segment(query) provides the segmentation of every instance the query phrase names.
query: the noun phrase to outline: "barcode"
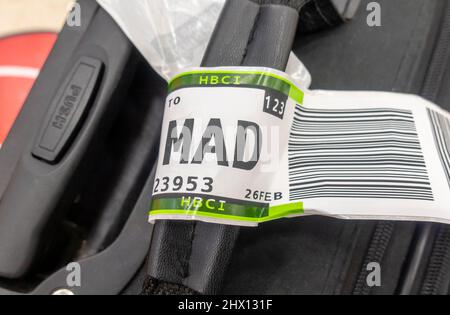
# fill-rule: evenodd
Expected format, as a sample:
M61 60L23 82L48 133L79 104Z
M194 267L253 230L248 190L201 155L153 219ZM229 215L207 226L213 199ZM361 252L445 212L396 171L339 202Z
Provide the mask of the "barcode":
M448 183L450 188L450 125L450 120L445 117L437 112L427 108L433 130L435 140L439 153L440 159L447 177Z
M426 166L416 128L412 112L407 110L379 108L342 110L314 109L297 105L292 129L289 141L289 180L291 200L328 197L339 198L383 198L398 199L433 200L433 195Z

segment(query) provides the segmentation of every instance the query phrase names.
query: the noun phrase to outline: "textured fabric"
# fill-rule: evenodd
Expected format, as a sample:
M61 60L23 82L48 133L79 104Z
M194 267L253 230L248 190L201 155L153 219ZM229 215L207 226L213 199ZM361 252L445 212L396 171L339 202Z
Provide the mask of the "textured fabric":
M198 293L191 289L179 284L175 284L157 280L151 277L147 277L144 283L143 288L141 295L198 295Z

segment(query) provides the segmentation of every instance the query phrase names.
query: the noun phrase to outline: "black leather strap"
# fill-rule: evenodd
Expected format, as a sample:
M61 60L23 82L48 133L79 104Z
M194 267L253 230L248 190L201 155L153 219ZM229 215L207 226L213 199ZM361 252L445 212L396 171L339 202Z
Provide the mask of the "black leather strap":
M182 285L203 294L214 294L220 290L225 271L228 265L239 231L238 227L198 222L158 221L155 225L149 259L149 277L158 280ZM265 5L261 6L246 0L229 0L226 4L215 30L203 61L202 66L264 66L284 70L287 63L296 31L298 20L298 12L290 7L275 5Z

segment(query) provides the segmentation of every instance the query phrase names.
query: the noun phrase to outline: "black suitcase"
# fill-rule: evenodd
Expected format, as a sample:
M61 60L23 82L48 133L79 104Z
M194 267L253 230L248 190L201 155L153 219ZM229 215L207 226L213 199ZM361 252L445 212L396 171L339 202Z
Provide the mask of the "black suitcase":
M265 224L255 230L243 230L240 235L229 270L225 277L224 293L255 294L447 294L449 290L449 230L447 225L400 222L343 221L320 217L310 217ZM450 110L450 101L446 87L449 83L449 39L450 7L448 1L395 1L378 1L382 9L382 27L368 27L367 22L368 11L364 10L369 1L362 1L361 7L353 21L340 27L304 37L298 37L294 45L294 50L309 69L313 77L313 88L336 90L374 90L412 93L421 95ZM381 268L381 287L370 287L366 281L371 269L366 266L372 262L379 263Z

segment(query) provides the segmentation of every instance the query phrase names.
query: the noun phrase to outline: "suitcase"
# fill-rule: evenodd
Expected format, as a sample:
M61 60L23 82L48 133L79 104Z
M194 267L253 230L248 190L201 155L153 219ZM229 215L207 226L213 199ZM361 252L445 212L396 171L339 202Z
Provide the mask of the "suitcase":
M72 294L139 294L144 286L144 294L198 293L211 294L447 294L449 285L449 231L446 225L396 222L345 221L321 217L297 218L266 223L257 228L239 228L203 223L181 222L158 222L153 226L147 223L166 87L166 83L153 71L106 12L92 0L78 0L83 10L81 28L65 27L0 152L0 294L53 294L66 287L67 263L79 261L83 275L83 286L70 288ZM238 53L230 55L219 54L227 49L219 39L233 34L218 24L204 60L206 66L243 64L238 52L245 53L246 65L268 66L283 69L291 46L312 73L315 89L399 91L420 94L449 109L449 100L446 89L450 9L448 1L430 0L379 0L382 8L382 26L372 28L367 25L367 1L363 1L353 20L341 26L313 33L295 32L296 16L291 9L278 6L261 10L248 1L229 1L251 15L236 16L239 9L231 7L221 15L223 19L238 19L240 29L255 34L254 47L247 51L247 42L235 46ZM58 115L65 103L61 100L74 95L70 88L76 82L86 93L82 99L77 99L69 114L72 120L62 123ZM378 262L382 269L382 286L371 288L366 284L369 262ZM268 23L276 17L284 21L278 28L264 29L265 22L254 29L256 17ZM309 31L307 24L300 17L300 28Z
M242 229L227 273L223 293L246 294L449 294L449 231L446 225L422 223L396 222L344 221L321 217L308 217L265 224L256 229ZM448 92L444 87L448 85L449 59L448 27L450 20L448 1L378 1L382 9L382 27L368 27L367 22L367 1L363 1L355 17L351 22L334 29L306 36L299 36L294 43L294 50L309 69L313 78L313 88L336 90L372 90L404 92L422 95L448 110L450 106ZM371 262L379 263L381 268L381 287L369 287L367 280L371 270L366 267Z

